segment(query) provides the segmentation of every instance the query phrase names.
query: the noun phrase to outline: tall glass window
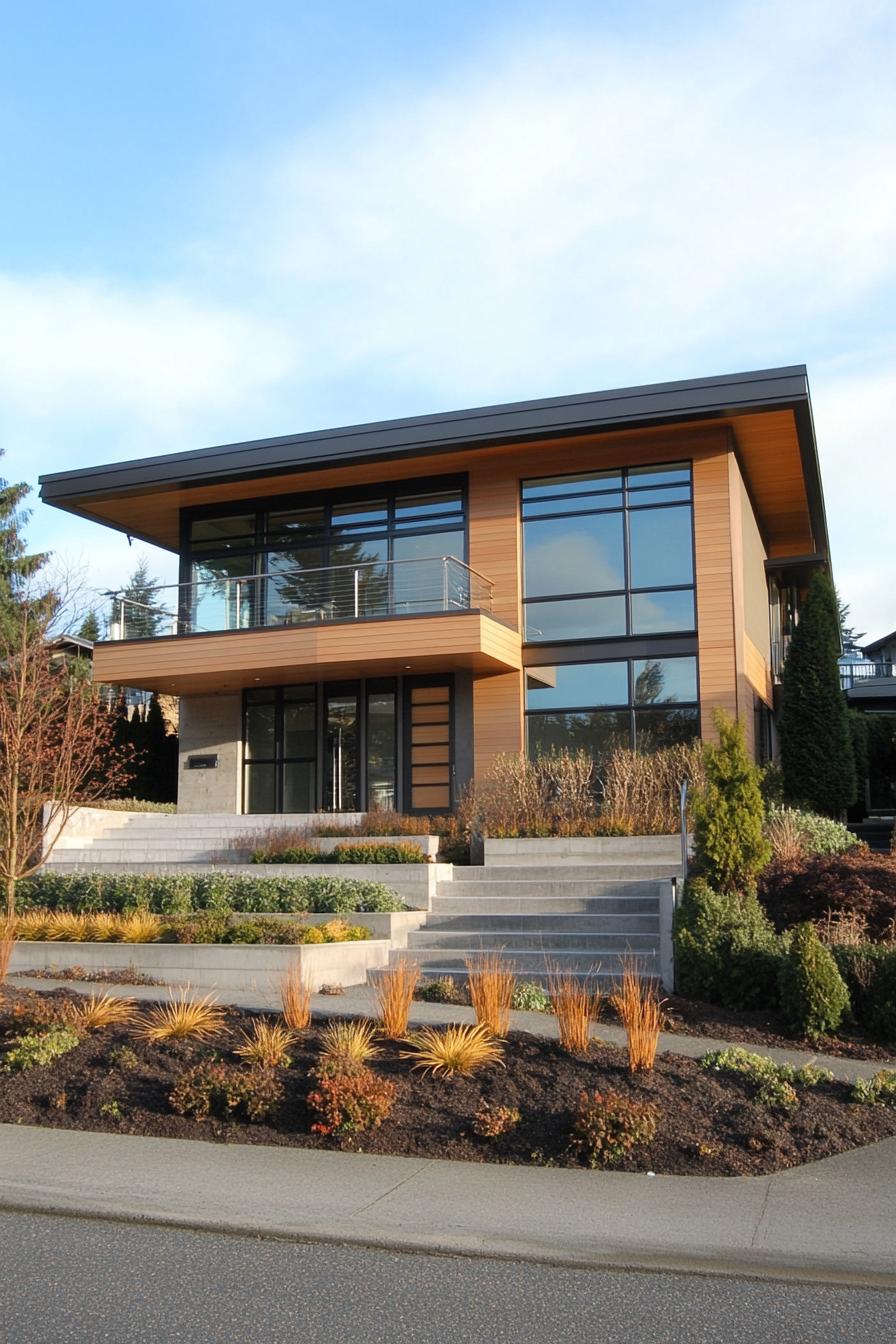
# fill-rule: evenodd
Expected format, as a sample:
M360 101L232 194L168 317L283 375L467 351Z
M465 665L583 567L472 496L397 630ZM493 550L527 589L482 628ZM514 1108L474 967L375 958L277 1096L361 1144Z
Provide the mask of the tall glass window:
M598 761L604 759L617 747L633 747L642 752L690 740L699 734L699 718L696 657L687 656L582 663L528 668L526 699L527 743L529 755L533 758L554 750L587 751Z
M312 685L278 688L262 688L246 691L244 699L244 811L248 813L285 812L311 812L316 810L317 714L317 687Z
M196 629L233 629L442 609L444 605L442 556L466 560L466 510L463 484L456 480L431 489L424 481L381 488L375 498L369 491L279 502L275 508L193 517L188 524L188 554L184 576L193 583L190 619Z
M694 570L692 528L691 471L689 464L664 465L524 481L522 487L525 642L546 643L691 631L695 629Z

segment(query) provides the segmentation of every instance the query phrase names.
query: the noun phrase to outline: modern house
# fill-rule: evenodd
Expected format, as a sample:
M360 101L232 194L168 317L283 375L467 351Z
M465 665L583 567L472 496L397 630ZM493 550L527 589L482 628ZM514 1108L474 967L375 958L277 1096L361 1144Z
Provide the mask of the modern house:
M474 409L248 442L44 476L43 501L178 553L181 581L145 606L116 598L108 637L93 650L96 680L181 697L180 808L185 811L262 812L355 811L382 805L420 814L448 810L474 773L484 771L497 753L585 747L599 756L615 744L650 748L712 732L716 707L741 716L757 759L773 752L776 681L791 623L812 570L828 562L828 541L806 370L799 366Z

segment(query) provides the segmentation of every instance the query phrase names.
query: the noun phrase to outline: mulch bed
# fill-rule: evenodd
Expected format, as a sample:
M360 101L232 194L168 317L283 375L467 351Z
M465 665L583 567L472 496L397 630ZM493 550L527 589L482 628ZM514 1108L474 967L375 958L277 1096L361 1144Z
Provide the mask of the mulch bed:
M814 1054L871 1061L892 1061L896 1056L896 1046L889 1046L876 1042L857 1030L844 1026L836 1036L822 1036L815 1040L788 1035L777 1014L766 1010L736 1011L671 995L664 998L663 1010L666 1014L665 1032L690 1036L701 1036L762 1047L793 1048ZM615 1019L608 1005L602 1016L609 1020Z
M0 1122L175 1138L330 1149L353 1149L374 1153L488 1162L575 1166L581 1163L569 1150L571 1116L581 1090L614 1089L660 1107L660 1122L654 1140L619 1163L614 1169L672 1174L757 1175L795 1166L896 1135L896 1107L851 1104L848 1085L837 1082L799 1091L802 1105L792 1114L759 1105L740 1081L703 1070L695 1061L673 1055L659 1056L653 1072L629 1076L624 1050L599 1045L588 1058L569 1057L556 1043L512 1033L505 1046L505 1067L491 1067L468 1078L439 1079L412 1072L397 1043L387 1042L374 1066L399 1086L395 1109L380 1129L341 1140L310 1134L312 1118L305 1099L314 1082L308 1075L319 1051L319 1031L309 1029L294 1047L292 1068L279 1070L286 1096L274 1122L261 1124L188 1119L172 1112L167 1096L185 1068L214 1052L233 1062L232 1047L252 1014L229 1008L226 1029L213 1049L189 1043L149 1045L135 1039L125 1027L96 1031L54 1064L0 1077ZM473 1114L486 1102L521 1110L520 1126L498 1139L482 1139L470 1131ZM17 1000L51 999L60 1004L73 997L63 990L37 995L8 986L0 994L0 1041L10 1028L9 1012ZM138 1062L114 1063L109 1054L125 1045Z

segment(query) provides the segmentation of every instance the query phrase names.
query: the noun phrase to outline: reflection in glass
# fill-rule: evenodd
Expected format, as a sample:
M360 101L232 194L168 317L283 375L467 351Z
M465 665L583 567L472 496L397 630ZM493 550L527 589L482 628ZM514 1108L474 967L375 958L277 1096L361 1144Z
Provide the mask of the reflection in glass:
M269 577L265 580L266 616L267 624L290 624L322 619L321 612L327 603L326 576L322 571L323 554L320 548L305 548L293 550L270 552L263 558Z
M245 739L247 759L273 760L276 753L275 726L275 704L255 704L249 703L246 707L246 722Z
M355 541L343 540L330 547L330 563L333 567L330 597L332 613L335 617L372 616L388 614L388 540L384 538L378 540Z
M641 634L692 631L695 627L694 590L631 594L632 634Z
M696 657L679 657L677 658L637 660L633 664L635 704L653 704L697 701L697 676Z
M652 465L628 468L628 482L630 488L682 483L690 484L691 476L690 466L686 463L681 464L666 464L658 466Z
M625 589L623 514L617 513L599 514L570 519L536 520L524 523L524 567L525 593L527 597L569 593L606 592Z
M454 515L462 516L463 502L460 490L432 493L397 497L395 501L395 515L396 527L403 528L416 525L436 524L447 521L455 522Z
M367 775L368 809L373 810L384 810L394 808L396 800L396 732L395 691L370 691L367 697Z
M316 811L315 786L315 762L311 760L305 761L286 762L283 767L283 812L291 812L309 813Z
M361 529L375 531L386 527L388 512L386 500L378 500L332 505L331 524L334 531L340 531L347 528L354 530Z
M252 557L244 555L195 562L191 568L191 597L188 618L192 631L244 629L256 624L257 594L257 581L252 579Z
M556 685L548 687L533 686L528 689L526 702L528 709L535 710L582 706L628 705L628 669L626 661L610 662L559 665L555 669Z
M283 707L283 732L284 738L283 753L286 758L313 758L316 754L316 699L313 686L307 698L297 699L285 699Z
M267 517L266 539L270 543L300 544L306 537L311 537L321 533L325 525L325 513L323 508L319 507L272 512Z
M525 607L525 641L532 643L541 643L582 638L587 639L626 635L625 598L621 596L575 599L528 603Z
M638 751L650 752L674 745L688 742L698 735L699 713L697 708L669 708L652 707L635 709L635 746Z
M276 777L277 765L271 764L250 764L246 766L245 777L245 812L250 813L272 813L276 811Z
M206 551L215 549L226 550L238 546L244 547L254 543L255 535L255 514L228 516L215 518L197 519L190 524L190 543L193 549Z
M464 535L462 531L451 530L417 536L407 535L396 536L393 543L393 557L396 562L415 560L417 564L397 563L392 567L392 610L398 615L412 611L439 611L445 607L445 585L446 573L441 557L454 556L463 561L464 556ZM447 606L451 606L450 579Z
M527 747L529 756L533 758L555 751L587 751L597 762L606 759L616 748L630 746L630 731L629 714L627 710L613 711L537 713L527 716Z
M687 505L646 511L632 510L629 516L631 563L631 587L642 588L691 584L693 580L691 509Z
M358 772L358 735L357 730L358 700L356 694L334 694L327 695L326 706L324 809L334 811L355 810L357 806Z

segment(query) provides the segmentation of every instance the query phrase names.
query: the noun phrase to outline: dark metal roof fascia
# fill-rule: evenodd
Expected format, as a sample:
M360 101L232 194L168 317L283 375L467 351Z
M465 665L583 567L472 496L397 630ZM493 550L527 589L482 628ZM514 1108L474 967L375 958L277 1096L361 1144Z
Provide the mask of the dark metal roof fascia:
M862 647L862 652L866 655L877 651L892 643L896 642L896 629L890 634Z
M720 417L732 412L804 405L809 400L805 365L502 405L245 442L40 476L42 500L66 508L67 501L160 489L171 489L227 479L251 479L287 471L300 471L370 460L445 452L478 443L510 442L678 420Z

